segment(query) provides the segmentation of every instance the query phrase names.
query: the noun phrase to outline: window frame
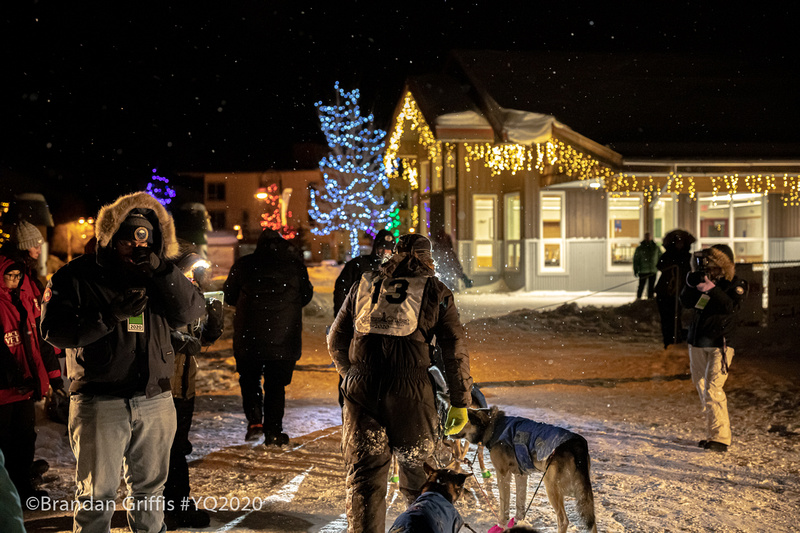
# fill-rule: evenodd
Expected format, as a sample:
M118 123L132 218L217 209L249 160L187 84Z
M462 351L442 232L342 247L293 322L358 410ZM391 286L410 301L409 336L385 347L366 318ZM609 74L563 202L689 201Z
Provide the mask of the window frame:
M606 266L609 273L633 272L632 253L631 256L631 263L617 264L613 264L613 247L615 243L628 243L633 245L631 250L634 250L643 239L644 229L644 212L645 206L643 193L633 192L623 197L613 198L609 196L606 200L606 239L607 243L606 250L607 257ZM611 205L614 200L622 199L637 198L639 202L638 213L638 236L634 237L614 238L611 229Z
M472 195L472 228L473 244L474 248L473 253L473 267L475 272L498 272L499 261L496 244L497 238L498 194L479 193ZM490 239L477 239L477 230L476 201L481 199L488 199L492 201L492 226L490 232ZM490 267L486 266L479 266L477 259L478 245L490 245L492 250L492 264Z
M539 200L539 227L538 266L540 274L562 274L566 273L567 262L566 245L566 208L565 204L566 196L565 191L548 190L544 191L540 191ZM544 201L545 196L560 197L560 237L557 238L544 236ZM560 261L558 266L551 266L546 264L545 259L545 249L548 244L559 244L560 248Z

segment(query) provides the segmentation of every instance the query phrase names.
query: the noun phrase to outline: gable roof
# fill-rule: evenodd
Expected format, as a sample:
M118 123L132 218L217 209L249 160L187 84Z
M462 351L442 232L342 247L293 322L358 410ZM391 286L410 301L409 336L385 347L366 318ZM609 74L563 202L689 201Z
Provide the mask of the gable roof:
M445 114L469 111L478 112L494 130L496 140L502 140L508 109L550 116L575 131L622 154L627 159L670 158L675 159L797 159L800 154L800 107L792 91L792 72L797 68L766 58L759 62L732 58L659 54L619 54L543 52L453 51L442 73L408 79L408 84L429 124Z

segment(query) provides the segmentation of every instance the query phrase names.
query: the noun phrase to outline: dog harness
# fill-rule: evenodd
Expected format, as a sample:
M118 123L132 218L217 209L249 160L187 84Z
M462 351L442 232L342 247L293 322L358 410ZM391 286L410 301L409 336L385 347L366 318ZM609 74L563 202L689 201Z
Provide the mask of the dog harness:
M462 527L464 523L454 505L447 500L444 496L436 492L430 491L422 494L397 518L388 533L403 533L407 532L428 533L457 533Z
M534 460L544 461L551 456L558 446L578 436L578 435L566 429L520 417L511 417L507 416L498 419L494 433L490 439L485 445L488 449L498 443L504 443L514 449L516 460L520 470L525 475L535 470Z

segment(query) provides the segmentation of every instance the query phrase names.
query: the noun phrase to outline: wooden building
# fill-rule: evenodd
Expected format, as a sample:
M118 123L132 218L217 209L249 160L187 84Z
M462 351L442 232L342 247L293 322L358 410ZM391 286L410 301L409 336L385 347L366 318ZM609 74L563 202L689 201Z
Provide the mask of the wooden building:
M647 231L658 241L671 229L684 228L698 238L695 249L722 242L731 246L739 262L800 260L800 136L793 126L800 117L797 105L779 71L726 65L712 58L639 57L483 51L453 53L441 73L408 78L387 135L386 169L392 175L391 196L400 203L400 229L435 236L440 230L450 234L466 272L480 285L501 281L511 290L633 290L632 253Z

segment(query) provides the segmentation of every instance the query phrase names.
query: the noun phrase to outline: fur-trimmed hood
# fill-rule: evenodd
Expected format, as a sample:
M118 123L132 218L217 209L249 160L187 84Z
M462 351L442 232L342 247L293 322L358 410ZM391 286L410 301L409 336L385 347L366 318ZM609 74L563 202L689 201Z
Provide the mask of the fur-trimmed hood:
M708 249L708 262L715 265L721 269L726 280L731 281L735 274L735 265L728 255L719 249L713 247Z
M147 218L153 226L153 251L167 259L176 259L179 255L179 245L176 238L174 222L167 210L153 197L145 192L137 192L122 196L112 203L101 208L97 214L95 229L98 245L98 254L102 253L110 244L114 235L119 229L121 225L131 211L136 210Z

